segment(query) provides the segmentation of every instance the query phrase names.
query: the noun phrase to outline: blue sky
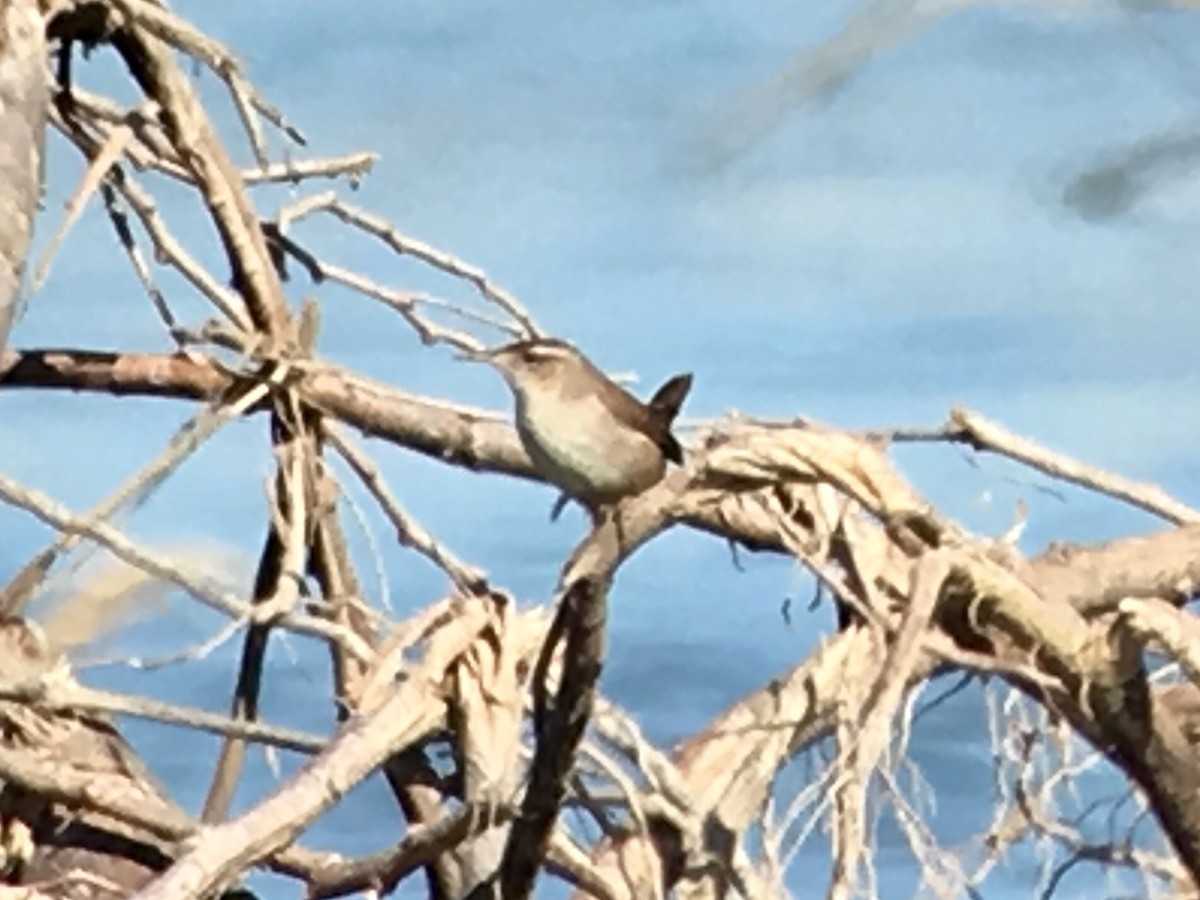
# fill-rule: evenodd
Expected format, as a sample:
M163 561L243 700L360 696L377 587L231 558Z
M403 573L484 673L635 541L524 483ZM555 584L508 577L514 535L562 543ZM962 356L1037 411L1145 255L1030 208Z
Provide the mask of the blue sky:
M1062 202L1064 189L1079 172L1164 133L1200 131L1200 18L1183 12L1133 13L1112 4L1000 4L953 12L868 62L834 95L789 108L772 129L720 165L717 157L743 112L771 100L763 88L804 50L834 37L855 12L852 3L811 4L604 0L579 6L538 2L262 2L222 5L191 1L177 7L233 46L264 91L309 135L313 154L377 150L379 167L349 199L482 267L522 298L543 325L576 341L608 369L639 372L644 393L674 371L692 369L697 381L684 416L808 414L844 426L938 423L952 404L971 406L1052 447L1166 486L1186 500L1200 495L1195 406L1200 181L1184 167L1168 173L1121 215L1087 219ZM750 558L746 574L731 571L725 547L697 535L670 535L633 560L614 591L609 689L665 741L679 737L804 654L832 618L822 611L786 629L777 613L782 596L808 589L786 561ZM0 468L78 507L98 499L164 442L188 411L162 402L12 394L0 397ZM399 497L438 534L529 602L544 600L581 520L547 524L549 490L459 473L372 443ZM168 349L97 209L71 235L51 279L13 335L13 344ZM211 537L257 552L269 464L261 422L231 427L127 524L140 537L165 544ZM949 513L990 534L1005 530L1018 496L1032 503L1027 551L1056 539L1090 540L1152 527L1147 519L1075 493L1051 500L998 461L971 468L956 451L908 449L899 457L907 473ZM326 288L322 354L405 388L501 410L509 400L499 380L420 346L395 316L343 291ZM298 233L319 253L390 283L463 299L470 291L319 223ZM221 708L228 689L223 652L194 680L101 669L94 677ZM320 656L301 648L272 657L280 672L267 706L282 713L323 684ZM440 578L388 548L384 556L399 609L419 608L442 589ZM172 757L172 734L142 727L135 733L185 796L200 796L206 775ZM130 633L130 645L183 643L212 624L189 613ZM53 152L43 241L80 171L61 145ZM45 540L19 513L0 509L6 569ZM169 193L163 212L215 262L218 253L199 211ZM178 280L162 277L172 299L193 316L203 313ZM352 803L344 821L387 800L377 786ZM929 729L929 754L957 727L952 717ZM112 67L98 59L88 76L111 84ZM268 213L290 194L276 190L263 205ZM199 83L212 100L221 94L206 75ZM243 801L270 782L262 770Z

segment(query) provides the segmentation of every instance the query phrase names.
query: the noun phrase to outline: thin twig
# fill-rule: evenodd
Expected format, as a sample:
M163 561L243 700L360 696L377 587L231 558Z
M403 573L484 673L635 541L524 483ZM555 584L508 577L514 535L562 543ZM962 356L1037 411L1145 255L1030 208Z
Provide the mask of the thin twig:
M265 144L252 111L256 111L294 141L302 146L306 142L302 134L284 120L279 110L263 98L242 73L236 58L222 45L164 7L144 0L123 0L122 4L126 12L150 32L182 52L202 62L227 84L249 136L256 156L263 162L266 158Z
M483 349L482 342L466 333L445 328L425 318L417 311L422 307L444 310L463 320L489 326L514 338L523 336L520 329L499 319L426 294L394 290L381 285L361 274L327 262L320 262L320 270L324 279L341 284L367 296L375 298L401 314L414 329L424 344L445 343L465 351L477 351Z
M119 177L114 177L111 182L138 218L155 248L155 260L173 267L220 311L229 321L242 330L248 330L251 324L241 296L223 284L200 265L168 229L151 194L141 187L129 173L124 173ZM51 121L72 141L77 143L82 139L66 127L52 109ZM89 157L93 150L89 146L80 146Z
M384 242L398 254L411 256L443 272L471 283L485 299L497 305L522 327L525 336L537 337L542 333L532 318L515 296L494 283L482 270L430 245L405 235L385 219L344 203L332 191L305 199L279 215L280 224L295 222L320 211L328 212L344 222L360 229Z
M35 268L29 290L33 293L37 292L44 282L51 263L61 244L78 220L87 202L106 178L115 163L124 153L133 136L133 128L123 123L112 131L105 142L91 158L78 187L66 203L63 220L44 250Z
M90 688L73 681L65 682L59 677L33 681L0 682L0 699L28 704L32 708L65 713L76 712L114 714L233 736L283 749L310 754L320 752L327 745L327 739L292 729L255 722L244 722L196 708L160 702L144 697Z
M392 494L378 468L360 446L341 427L325 424L324 436L346 461L378 503L396 530L397 539L402 546L411 547L445 572L457 589L466 596L486 593L488 589L486 575L480 570L463 562L435 539L417 522L409 516Z
M143 502L197 449L223 426L244 414L266 395L267 389L264 385L256 385L232 402L202 411L182 426L172 437L164 452L128 479L105 499L82 516L83 524L96 524L107 520L123 508L133 509ZM0 614L15 615L23 608L56 558L71 549L81 538L82 534L65 532L58 535L51 544L32 558L0 593Z
M951 410L946 424L941 429L899 429L873 433L881 439L899 441L955 441L967 444L977 451L987 451L1008 457L1054 478L1121 500L1175 524L1200 524L1200 511L1172 497L1158 486L1131 480L1048 449L1029 439L1013 433L997 423L971 410L956 408Z
M106 211L122 246L136 275L168 333L172 335L178 326L177 320L167 303L165 297L155 282L150 269L134 237L127 214L121 206L116 192L110 184L104 184L101 189Z
M103 545L125 562L180 587L197 599L224 614L246 623L274 621L277 625L329 640L343 642L349 651L365 660L373 658L373 651L347 629L308 614L266 605L252 606L231 593L217 587L205 576L177 564L158 554L143 550L114 528L102 523L92 523L73 515L62 506L40 492L24 488L10 479L0 476L0 499L25 510L58 530L86 537Z

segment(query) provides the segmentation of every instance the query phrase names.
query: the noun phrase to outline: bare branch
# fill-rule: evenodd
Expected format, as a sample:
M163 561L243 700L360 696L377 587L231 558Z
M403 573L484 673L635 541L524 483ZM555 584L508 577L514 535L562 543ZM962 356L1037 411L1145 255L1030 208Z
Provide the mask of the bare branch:
M1002 453L1052 476L1122 500L1177 524L1200 524L1200 512L1172 498L1156 486L1136 483L1041 448L1035 443L1017 436L979 415L962 409L951 410L948 428L958 432L976 448Z
M378 469L362 449L340 429L326 425L324 433L329 442L344 458L374 497L395 528L398 542L403 546L411 547L447 574L454 586L465 595L484 594L488 591L486 576L481 570L463 563L450 551L438 542L418 523L407 514L392 494Z
M91 524L106 521L124 507L134 508L150 496L182 462L223 426L256 405L267 394L264 386L256 386L228 404L205 410L194 417L177 431L162 454L128 479L113 493L83 516L84 522ZM61 533L51 544L32 558L0 593L0 615L17 615L33 595L58 556L70 550L82 538L79 533Z
M25 269L25 258L40 197L46 115L49 94L45 63L46 55L45 21L38 3L33 0L11 0L0 8L0 119L0 220L5 224L0 231L0 353L6 348L9 330L19 311L21 278Z
M436 631L423 661L376 707L347 724L320 755L258 805L232 821L211 827L165 874L137 895L137 900L155 900L200 895L227 882L246 867L269 856L295 839L312 821L393 754L429 734L444 719L440 685L448 669L488 624L490 612L481 601L470 601L452 625Z
M1200 625L1195 616L1162 601L1153 599L1131 600L1122 601L1119 608L1120 617L1118 627L1127 627L1141 641L1146 643L1158 652L1165 653L1178 662L1192 683L1200 689Z
M100 523L90 523L72 515L60 505L38 492L22 488L11 480L0 476L0 499L24 509L62 532L86 537L106 547L122 560L168 582L177 585L202 602L240 622L248 623L267 622L342 643L350 650L364 659L370 659L373 654L358 638L343 628L305 613L292 611L289 606L262 605L252 606L214 584L205 576L149 551L142 550L113 527Z
M406 236L385 219L344 203L332 191L309 198L294 205L280 214L279 222L282 229L317 212L326 212L380 240L398 254L411 256L447 274L470 282L485 299L497 306L518 323L526 336L538 336L541 332L521 303L511 294L490 280L483 271L425 243Z
M560 627L551 626L535 678L544 678L559 632L565 637L564 668L554 700L545 699L534 715L537 744L530 780L519 816L509 834L500 873L501 895L514 900L529 896L547 848L577 748L590 715L604 654L604 629L606 622L606 579L596 575L575 576L560 602L557 618Z
M129 27L115 30L110 39L145 92L161 106L163 126L182 162L192 173L206 201L222 239L233 274L233 281L245 300L254 323L270 338L282 338L287 319L286 304L257 218L247 198L240 174L233 166L192 88L159 38ZM149 5L140 0L112 0L115 6L133 20Z
M116 714L222 734L298 752L310 754L320 752L327 742L324 738L289 729L262 723L239 721L198 709L155 701L143 697L89 688L56 674L32 680L9 682L0 681L0 699L29 704L32 708L52 712L70 713L74 712Z
M390 893L408 874L462 843L479 821L478 811L468 805L455 812L445 814L435 823L414 826L393 849L318 872L308 886L308 897L313 899L336 897L363 891ZM511 812L500 809L491 812L501 824L511 818Z

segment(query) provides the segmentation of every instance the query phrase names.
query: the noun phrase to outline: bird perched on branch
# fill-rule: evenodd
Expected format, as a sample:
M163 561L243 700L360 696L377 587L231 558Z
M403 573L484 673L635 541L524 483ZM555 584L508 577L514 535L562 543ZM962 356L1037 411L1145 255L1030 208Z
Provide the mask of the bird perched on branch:
M677 375L666 382L645 404L603 374L580 350L562 340L542 338L515 342L484 352L470 354L468 358L489 363L502 374L514 396L517 432L538 474L561 489L565 498L555 506L555 517L568 497L593 508L605 506L647 489L663 478L667 461L682 464L682 450L670 429L693 383L691 373Z

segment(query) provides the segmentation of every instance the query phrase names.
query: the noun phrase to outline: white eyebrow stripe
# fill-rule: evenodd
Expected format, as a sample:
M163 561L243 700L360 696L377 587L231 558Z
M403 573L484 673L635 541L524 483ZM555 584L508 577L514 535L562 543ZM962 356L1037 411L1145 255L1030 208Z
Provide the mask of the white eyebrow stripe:
M543 360L560 359L565 357L569 354L565 349L556 347L545 347L540 346L529 348L526 352L530 358Z

